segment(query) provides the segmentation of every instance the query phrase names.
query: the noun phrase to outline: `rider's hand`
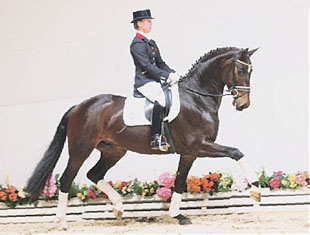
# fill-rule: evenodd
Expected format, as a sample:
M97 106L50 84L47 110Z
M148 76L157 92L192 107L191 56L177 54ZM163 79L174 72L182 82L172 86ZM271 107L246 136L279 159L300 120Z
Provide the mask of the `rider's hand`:
M170 73L168 78L168 82L173 83L171 84L177 83L180 79L180 75L176 73Z

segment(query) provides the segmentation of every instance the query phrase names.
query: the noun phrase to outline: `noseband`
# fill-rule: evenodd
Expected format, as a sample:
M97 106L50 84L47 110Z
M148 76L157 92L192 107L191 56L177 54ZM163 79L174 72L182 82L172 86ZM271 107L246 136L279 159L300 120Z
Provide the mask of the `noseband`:
M250 87L248 86L236 86L234 85L235 81L235 75L234 71L235 65L237 62L248 67L248 72L249 74L252 68L252 64L247 63L242 61L238 59L237 58L238 55L240 51L237 53L236 54L232 64L232 81L233 85L228 90L231 94L234 97L232 98L237 98L242 96L248 93L250 93ZM243 95L239 96L239 91L245 91L245 93Z
M252 64L250 64L240 60L239 58L242 51L242 49L240 49L234 56L232 64L232 85L228 90L230 92L234 99L238 98L248 93L250 93L250 87L248 86L236 86L235 83L235 74L234 70L237 62L248 67L247 72L250 73L252 69ZM239 91L245 91L245 93L239 96Z

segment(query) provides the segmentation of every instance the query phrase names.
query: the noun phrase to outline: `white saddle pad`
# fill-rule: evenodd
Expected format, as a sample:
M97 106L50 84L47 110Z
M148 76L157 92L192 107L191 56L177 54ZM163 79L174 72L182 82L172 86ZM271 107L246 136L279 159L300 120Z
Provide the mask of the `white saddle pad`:
M135 98L132 96L126 98L124 106L123 115L124 122L127 126L146 125L151 125L150 121L145 118L145 113L144 109L145 105L145 99L143 98ZM176 118L180 110L180 100L178 86L179 85L175 84L171 86L172 98L172 105L169 114L164 120L166 120L170 122Z

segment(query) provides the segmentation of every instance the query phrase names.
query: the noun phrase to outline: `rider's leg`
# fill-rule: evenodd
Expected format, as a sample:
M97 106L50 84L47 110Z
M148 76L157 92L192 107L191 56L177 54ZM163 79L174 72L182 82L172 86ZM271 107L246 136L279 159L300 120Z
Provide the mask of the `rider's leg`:
M160 105L157 101L155 101L153 111L152 117L151 134L152 139L151 144L152 149L157 150L163 151L167 151L170 146L165 140L162 135L162 125L164 116L165 108Z

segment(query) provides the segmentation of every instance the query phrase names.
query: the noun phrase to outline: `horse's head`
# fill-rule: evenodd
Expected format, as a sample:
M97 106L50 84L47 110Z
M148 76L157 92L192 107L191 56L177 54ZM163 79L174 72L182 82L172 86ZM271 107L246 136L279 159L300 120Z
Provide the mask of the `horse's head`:
M227 82L225 82L230 91L233 96L233 104L239 112L244 109L249 107L250 103L250 95L249 97L250 89L250 78L252 70L252 66L250 58L251 56L258 48L250 51L247 49L241 49L236 52L231 60L230 59L224 64L225 68L225 76L222 78Z

